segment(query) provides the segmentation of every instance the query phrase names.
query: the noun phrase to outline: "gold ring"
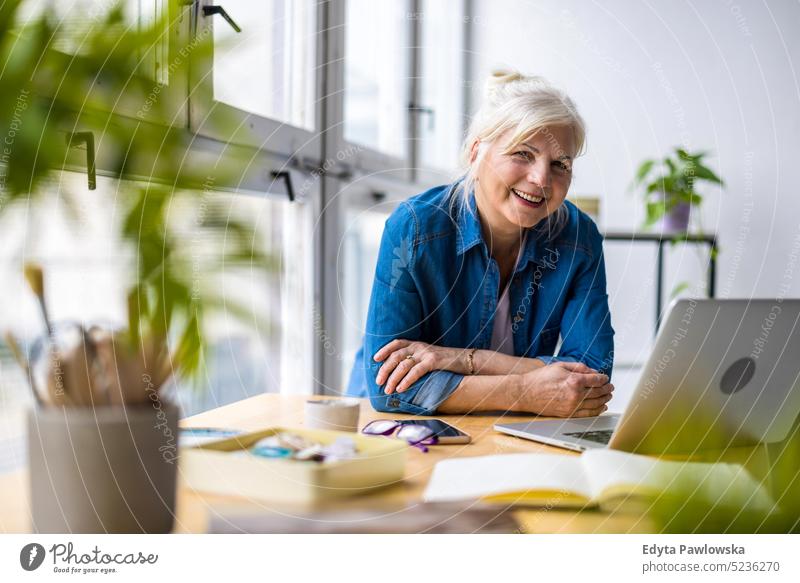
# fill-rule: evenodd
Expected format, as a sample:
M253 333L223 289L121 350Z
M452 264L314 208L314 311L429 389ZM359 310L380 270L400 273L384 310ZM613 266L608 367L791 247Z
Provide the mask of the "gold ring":
M409 359L415 362L415 357L412 355L407 355L405 358L405 360L409 360Z

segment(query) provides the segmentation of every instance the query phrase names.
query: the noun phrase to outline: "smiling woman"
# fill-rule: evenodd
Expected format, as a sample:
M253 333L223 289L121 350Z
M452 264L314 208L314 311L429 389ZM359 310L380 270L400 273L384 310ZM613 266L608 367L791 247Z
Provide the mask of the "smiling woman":
M593 221L565 199L571 182L573 161L584 148L585 125L570 98L541 78L501 72L488 79L486 100L472 121L463 149L465 174L453 184L437 187L405 201L387 220L381 244L363 345L356 359L348 393L368 397L377 410L418 414L461 413L489 410L524 411L556 416L594 416L604 411L614 389L609 380L613 359L613 333L609 315L601 237ZM558 356L553 356L560 336L562 341Z

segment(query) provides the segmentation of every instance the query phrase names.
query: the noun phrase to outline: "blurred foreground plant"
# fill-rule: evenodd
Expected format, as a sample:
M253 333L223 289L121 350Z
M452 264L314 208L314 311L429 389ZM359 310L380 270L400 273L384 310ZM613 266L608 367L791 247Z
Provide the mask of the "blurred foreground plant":
M186 128L154 123L115 113L124 103L126 111L146 108L152 119L172 120L175 116L174 103L159 96L163 87L142 72L144 58L163 42L171 24L167 17L146 28L127 25L121 3L77 33L67 30L49 10L23 25L19 0L8 0L0 5L0 155L0 220L9 208L22 204L30 210L43 203L47 186L60 179L64 170L75 169L69 162L76 146L96 147L106 175L119 181L116 195L122 210L117 236L131 256L127 295L128 329L114 335L115 350L139 355L145 345L169 346L170 372L188 375L200 372L204 345L203 322L209 311L222 309L259 326L259 318L243 307L220 296L220 285L197 285L197 266L191 266L184 226L175 218L176 208L194 210L191 228L207 241L222 242L205 253L202 274L220 276L224 268L237 265L265 273L278 267L278 259L264 252L254 225L245 218L237 217L213 191L217 182L228 183L250 163L245 153L226 147L216 159L199 158L192 147L193 137ZM170 61L169 75L184 73L193 58L208 58L211 38L192 40L191 53ZM67 189L58 188L66 212L74 214L77 202ZM58 47L72 46L71 54L60 51Z
M650 450L676 446L676 450L687 452L683 459L697 461L741 464L754 478L762 483L774 503L770 510L760 506L755 499L740 507L733 507L725 503L728 484L707 484L702 488L671 476L662 476L666 487L664 493L649 506L648 514L657 532L670 533L800 533L800 418L794 424L783 442L733 448L728 435L714 429L717 425L717 417L705 417L695 410L676 415L664 426L682 427L673 423L681 417L687 421L679 432L656 430L647 435L649 443L642 443L643 448Z

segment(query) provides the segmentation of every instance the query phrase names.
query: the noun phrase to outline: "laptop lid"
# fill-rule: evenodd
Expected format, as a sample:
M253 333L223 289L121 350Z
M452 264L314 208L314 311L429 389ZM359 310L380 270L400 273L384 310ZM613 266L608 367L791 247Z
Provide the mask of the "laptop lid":
M640 453L690 453L695 451L781 441L786 437L800 411L800 300L791 299L725 300L680 299L674 302L658 333L653 349L642 371L635 391L609 444L611 448Z

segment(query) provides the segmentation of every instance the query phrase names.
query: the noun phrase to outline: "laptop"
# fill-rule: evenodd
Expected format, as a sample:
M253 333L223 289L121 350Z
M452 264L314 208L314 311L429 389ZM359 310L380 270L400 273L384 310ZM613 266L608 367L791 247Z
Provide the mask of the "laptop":
M782 441L790 431L800 412L800 299L681 299L673 302L659 330L652 350L642 370L631 400L622 414L612 414L589 418L547 420L516 423L498 423L494 427L498 432L577 451L604 448L647 454L683 453Z

